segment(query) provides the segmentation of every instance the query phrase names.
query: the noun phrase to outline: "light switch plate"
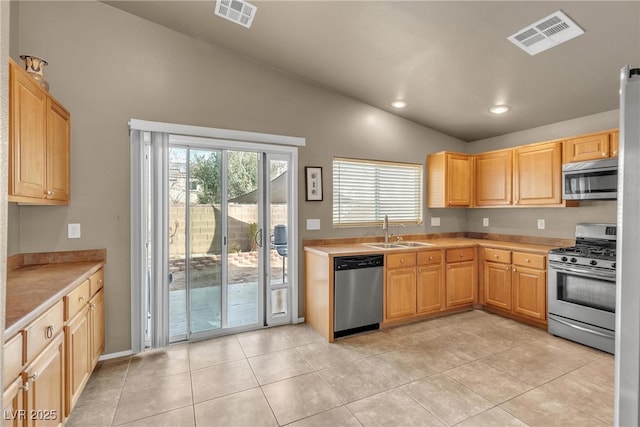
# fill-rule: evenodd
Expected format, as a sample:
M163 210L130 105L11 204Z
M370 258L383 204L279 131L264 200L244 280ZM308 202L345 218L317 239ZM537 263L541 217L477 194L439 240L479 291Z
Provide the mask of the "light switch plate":
M543 230L541 229L545 229L545 220L543 219L538 219L537 222L537 228Z
M80 238L81 236L81 228L80 224L68 224L68 237L69 239L73 239Z
M306 229L309 230L320 230L321 226L320 225L320 219L307 219L306 225Z
M483 218L483 222L482 223L483 227L489 227L489 218Z
M440 218L438 217L432 217L431 220L431 226L437 227L435 226L440 226Z

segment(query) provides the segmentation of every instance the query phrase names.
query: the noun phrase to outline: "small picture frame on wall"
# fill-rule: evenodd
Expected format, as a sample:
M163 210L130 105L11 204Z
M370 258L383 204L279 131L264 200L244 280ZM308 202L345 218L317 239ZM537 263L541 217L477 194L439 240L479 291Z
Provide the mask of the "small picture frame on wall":
M322 175L322 167L305 167L306 196L306 201L323 201Z

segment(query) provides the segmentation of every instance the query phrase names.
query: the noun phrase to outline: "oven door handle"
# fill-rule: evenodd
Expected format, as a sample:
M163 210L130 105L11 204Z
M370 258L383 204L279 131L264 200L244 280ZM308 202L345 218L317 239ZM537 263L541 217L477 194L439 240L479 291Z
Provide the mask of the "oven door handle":
M572 328L574 328L578 330L607 338L611 338L611 336L604 333L583 327L561 320L554 316L552 319L555 321Z
M554 264L550 266L550 270L559 272L572 273L584 277L595 277L609 281L615 282L615 275L609 275L601 273L591 270L581 270L569 267L561 267Z

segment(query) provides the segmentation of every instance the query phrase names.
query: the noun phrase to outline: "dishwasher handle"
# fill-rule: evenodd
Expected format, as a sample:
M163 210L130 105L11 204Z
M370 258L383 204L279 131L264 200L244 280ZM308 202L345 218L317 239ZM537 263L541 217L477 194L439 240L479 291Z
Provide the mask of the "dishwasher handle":
M334 271L339 271L356 269L380 267L384 266L384 255L377 254L375 255L347 256L334 258Z

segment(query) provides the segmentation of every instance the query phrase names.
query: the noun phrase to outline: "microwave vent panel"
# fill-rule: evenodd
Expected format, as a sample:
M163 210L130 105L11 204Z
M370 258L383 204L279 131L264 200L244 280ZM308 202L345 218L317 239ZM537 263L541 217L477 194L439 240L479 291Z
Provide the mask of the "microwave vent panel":
M584 30L561 11L558 11L524 28L512 35L507 39L528 53L532 56L572 39L584 33Z

